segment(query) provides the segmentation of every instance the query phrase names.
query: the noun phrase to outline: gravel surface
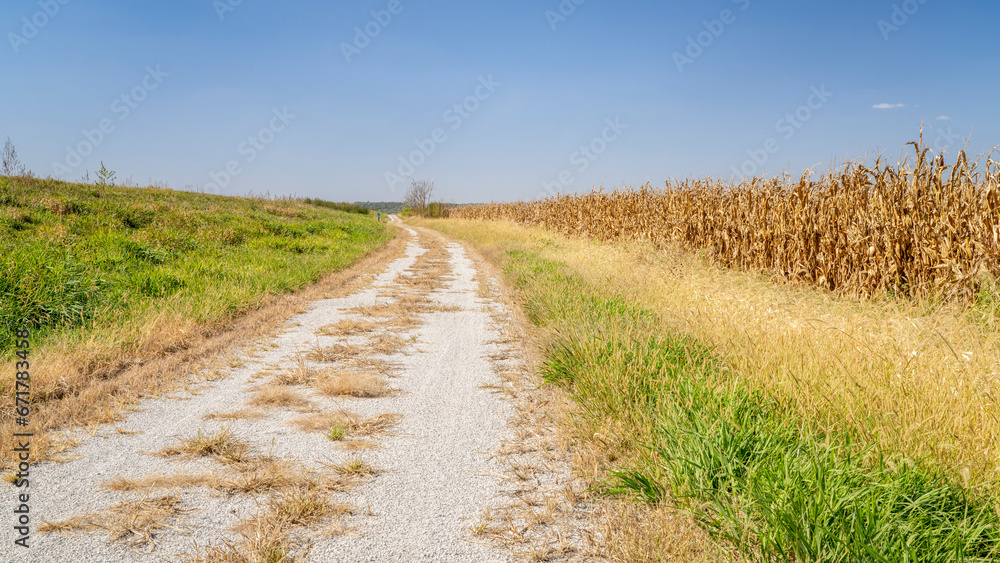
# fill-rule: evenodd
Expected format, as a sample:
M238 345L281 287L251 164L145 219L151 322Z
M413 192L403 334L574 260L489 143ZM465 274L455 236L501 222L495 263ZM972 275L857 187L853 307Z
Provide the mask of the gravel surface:
M81 440L69 462L39 464L31 472L32 547L27 550L13 547L12 514L15 488L5 483L0 512L5 515L0 538L0 561L71 561L75 563L179 560L226 541L240 545L234 527L264 510L271 494L232 494L204 486L136 492L113 491L104 486L115 477L136 478L158 475L233 473L233 468L207 458L184 459L150 455L200 431L211 433L226 428L251 445L255 453L293 461L310 471L329 472L329 465L359 457L382 471L353 491L331 494L333 500L354 506L354 513L339 523L345 534L330 533L329 521L293 529L294 544L307 561L379 561L499 562L512 560L509 554L475 541L468 530L485 510L503 504L501 469L490 457L501 441L513 438L507 422L513 408L491 389L501 384L488 356L497 352L498 329L489 313L490 302L479 295L475 266L459 245L444 243L447 272L425 297L435 304L452 306L418 314L419 325L393 332L407 342L405 348L388 356L369 355L396 364L388 384L399 392L380 398L329 398L303 384L289 387L309 399L311 406L263 408L264 419L227 421L205 420L203 416L245 409L255 390L277 372L292 369L308 351L340 342L364 347L370 336L328 336L317 333L321 327L345 319L374 321L378 332L388 331L385 317L367 317L352 308L388 303L411 290L396 277L408 273L437 235L407 229L413 236L404 254L368 285L348 297L315 301L270 342L248 345L222 379L191 382L186 391L146 400L117 424L74 432ZM109 515L113 505L176 494L183 512L167 519L153 533L154 543L139 541L135 534L112 540L106 530L42 533L36 528L42 521L61 522L84 514ZM393 413L403 416L389 435L372 438L378 448L352 452L318 432L305 432L289 422L311 413L337 412L340 408L365 416Z

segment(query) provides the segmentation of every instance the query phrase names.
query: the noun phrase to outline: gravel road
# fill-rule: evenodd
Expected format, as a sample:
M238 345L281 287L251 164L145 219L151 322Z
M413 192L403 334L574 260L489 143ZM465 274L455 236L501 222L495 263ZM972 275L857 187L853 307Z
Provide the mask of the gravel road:
M480 290L476 267L461 247L433 233L402 227L412 235L403 255L350 296L314 301L270 341L248 343L222 372L191 382L184 390L143 401L117 424L73 431L80 442L66 463L43 463L31 469L32 547L26 550L14 547L11 525L15 488L5 483L0 512L5 515L0 550L1 561L72 561L76 563L219 560L274 547L305 561L498 562L514 560L508 552L479 541L470 531L484 511L504 504L502 469L490 454L513 435L508 422L514 408L496 390L501 384L492 356L501 352L492 301ZM314 517L281 513L276 499L310 498L324 506ZM198 435L219 439L215 447L198 447ZM51 523L44 533L38 525Z

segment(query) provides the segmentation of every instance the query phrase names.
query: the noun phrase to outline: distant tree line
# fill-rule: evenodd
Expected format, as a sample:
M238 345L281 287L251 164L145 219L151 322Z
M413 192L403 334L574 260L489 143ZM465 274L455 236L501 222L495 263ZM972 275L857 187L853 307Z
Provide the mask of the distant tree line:
M387 214L398 214L402 212L406 206L403 202L372 202L364 201L362 202L355 202L354 204Z

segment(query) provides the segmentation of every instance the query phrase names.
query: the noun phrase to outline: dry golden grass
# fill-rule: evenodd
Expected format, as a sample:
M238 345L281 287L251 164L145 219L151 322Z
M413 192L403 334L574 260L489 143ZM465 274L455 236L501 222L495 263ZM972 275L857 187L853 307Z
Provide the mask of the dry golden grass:
M216 475L210 473L200 474L155 475L134 479L129 479L121 477L116 477L104 486L110 490L128 492L146 492L165 489L183 489L204 486L213 486L217 479Z
M420 325L421 323L420 319L413 315L409 314L401 314L393 317L381 324L387 329L399 331L406 331Z
M398 364L392 363L380 358L376 358L368 356L361 356L344 363L344 368L347 369L368 372L388 376L395 374L399 368Z
M340 362L351 359L364 353L364 350L359 346L348 344L335 344L325 347L316 346L304 356L311 361L327 363Z
M316 377L316 369L310 367L306 362L306 358L301 354L297 354L293 360L290 368L272 374L272 380L279 385L295 385L306 384Z
M316 432L320 431L326 432L332 427L342 427L345 433L345 438L352 436L370 437L387 434L391 428L401 420L403 416L396 414L382 414L367 418L363 418L356 414L341 410L333 413L323 413L306 416L293 421L296 426L305 431Z
M640 189L553 197L528 203L496 204L456 208L452 218L506 220L543 227L566 234L606 240L639 240L661 244L677 243L688 249L702 250L712 259L725 266L773 272L788 279L804 281L831 290L865 295L946 296L969 301L991 286L990 276L1000 276L1000 165L989 156L982 171L960 151L955 164L946 164L942 156L931 157L921 141L912 144L916 154L915 163L905 159L894 166L880 159L870 168L861 163L849 163L812 181L809 172L796 182L788 176L764 180L757 178L735 185L713 180L687 180L656 191L647 184Z
M316 333L328 336L334 336L345 337L372 332L379 326L375 323L368 321L349 319L345 319L335 323L321 327Z
M340 442L340 448L347 451L365 451L377 449L380 449L381 446L374 442L369 440L345 439Z
M392 334L379 334L369 339L365 346L368 353L380 355L391 355L399 352L408 346L410 342Z
M372 398L388 396L397 392L388 386L386 379L382 374L369 372L348 370L338 370L324 373L322 378L317 378L313 384L314 388L321 393L328 396L347 396L359 398Z
M427 250L417 258L413 265L405 272L399 274L394 280L388 291L396 295L402 294L417 295L425 294L443 287L448 280L452 279L451 273L450 254L446 248L442 237L436 233L425 232L420 233L420 241Z
M236 467L237 473L222 476L213 483L214 488L230 493L255 494L270 492L278 492L297 489L319 489L323 491L344 492L351 490L357 482L353 476L340 474L332 475L321 475L308 471L299 465L287 460L262 457Z
M359 415L343 410L331 413L319 413L310 415L293 420L292 423L301 430L309 432L315 432L326 431L333 425L349 426L359 419Z
M353 457L341 462L330 464L329 467L337 473L344 476L351 477L366 477L376 475L382 471L359 457Z
M370 437L387 434L392 427L402 420L402 416L397 414L381 414L355 422L350 429L353 434L361 436Z
M602 524L600 532L604 539L610 560L637 563L662 563L678 561L694 563L718 563L726 561L740 561L738 554L726 550L711 541L704 530L699 527L689 518L668 507L651 507L631 502L609 501L598 507Z
M205 420L222 420L226 421L243 420L254 420L264 418L267 414L259 410L251 409L242 409L223 413L212 413L201 417Z
M191 374L224 364L230 351L238 344L275 332L303 303L354 286L356 281L374 271L381 271L390 260L402 253L409 235L401 230L399 236L353 266L326 276L321 280L297 293L264 297L258 306L222 323L202 324L166 309L121 328L125 333L103 338L98 334L83 342L68 338L34 350L32 359L33 411L29 431L34 433L32 457L37 463L52 458L71 446L57 436L49 436L51 431L77 425L115 423L123 410L141 398L179 387ZM16 427L12 409L0 409L0 468L10 468L13 432L24 431ZM135 343L123 348L116 339Z
M239 539L234 542L229 541L197 550L196 554L183 556L180 560L186 563L297 563L305 561L306 547L292 538L288 532L288 526L270 519L258 518L241 530Z
M355 512L348 504L331 502L321 490L314 488L298 488L281 492L271 497L266 508L259 515L243 521L235 528L240 536L238 541L225 543L199 550L196 554L184 557L182 561L193 563L290 563L304 560L308 552L308 541L293 536L296 529L306 527L314 528L323 521L333 519L320 529L325 536L333 536L345 533L350 529L339 519Z
M335 514L339 515L350 514L353 510L347 505L341 504L335 505L320 491L316 489L298 489L281 493L271 499L268 516L291 525L303 526L315 523L322 519Z
M282 386L271 385L267 385L257 389L254 396L249 402L252 406L267 407L282 407L300 409L307 409L312 405L307 399L297 392Z
M168 523L188 510L180 508L181 501L179 497L171 495L153 498L144 498L139 501L118 503L104 511L90 513L57 523L44 522L38 529L41 533L62 533L106 530L110 541L123 543L133 547L143 547L150 551L157 545L155 541L158 530L165 528L174 528Z
M178 445L165 448L157 453L164 457L211 457L221 462L228 463L239 463L248 459L251 455L251 449L250 445L237 436L228 427L213 433L204 432L200 428L194 436L181 439Z
M349 309L347 313L361 316L375 318L393 318L402 326L408 317L419 314L435 312L452 312L461 310L455 306L439 304L425 297L406 292L395 300L368 306L359 306Z

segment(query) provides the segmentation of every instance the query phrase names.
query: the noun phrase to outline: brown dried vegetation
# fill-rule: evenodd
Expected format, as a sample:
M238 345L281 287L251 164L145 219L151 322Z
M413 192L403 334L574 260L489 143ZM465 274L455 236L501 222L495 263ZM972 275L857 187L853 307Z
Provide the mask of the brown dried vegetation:
M62 533L107 530L109 541L120 542L133 547L143 547L150 551L156 546L155 537L160 528L174 528L167 523L189 510L180 508L181 501L179 497L171 495L154 498L144 498L135 502L125 502L119 503L104 511L90 513L57 523L44 522L38 529L43 533Z
M879 158L870 168L863 163L849 163L814 180L809 172L796 182L787 176L769 179L754 178L735 185L711 179L668 183L665 189L655 190L647 184L638 190L595 191L584 195L564 195L526 203L494 204L456 208L451 217L470 219L505 220L548 228L566 234L607 240L626 239L679 244L688 249L703 249L708 257L725 266L770 271L791 280L807 282L838 292L854 292L865 296L887 294L911 296L939 295L968 301L978 295L1000 271L1000 165L989 156L983 169L968 161L963 151L950 166L941 156L931 157L921 142L911 144L916 152L916 163L904 160L893 166Z

